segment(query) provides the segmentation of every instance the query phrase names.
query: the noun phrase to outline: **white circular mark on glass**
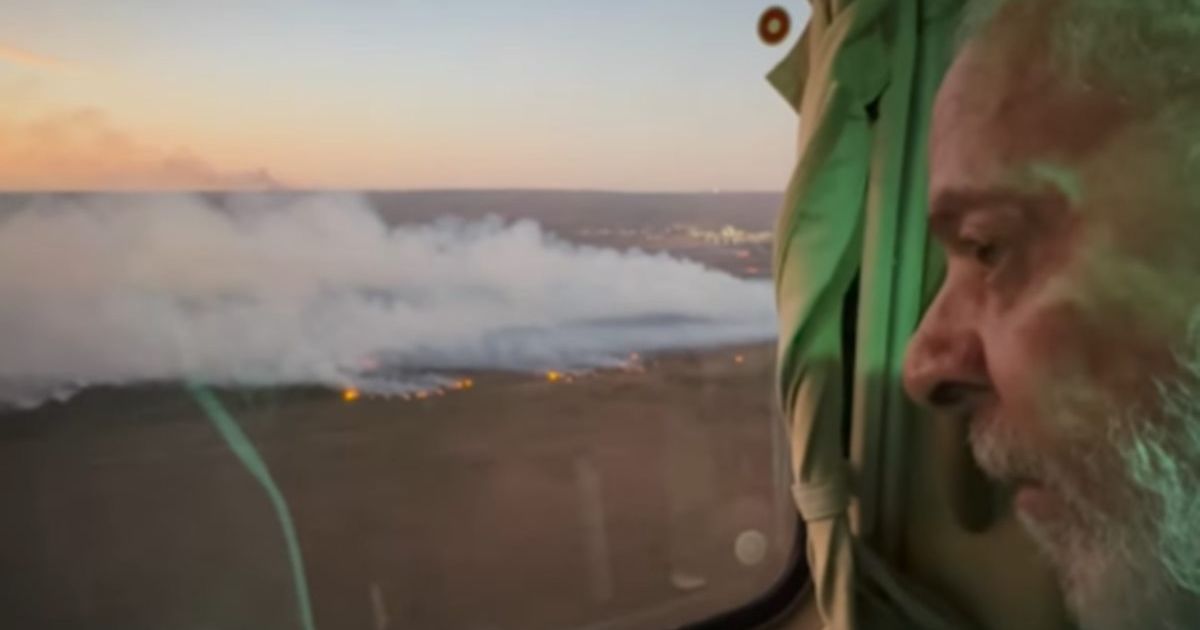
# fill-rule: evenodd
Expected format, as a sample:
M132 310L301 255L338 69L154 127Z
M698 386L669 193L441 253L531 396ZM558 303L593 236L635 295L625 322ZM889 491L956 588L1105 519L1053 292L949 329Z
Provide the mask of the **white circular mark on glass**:
M754 566L763 562L766 556L768 543L766 536L758 530L750 529L742 532L736 537L734 552L739 562L745 566Z

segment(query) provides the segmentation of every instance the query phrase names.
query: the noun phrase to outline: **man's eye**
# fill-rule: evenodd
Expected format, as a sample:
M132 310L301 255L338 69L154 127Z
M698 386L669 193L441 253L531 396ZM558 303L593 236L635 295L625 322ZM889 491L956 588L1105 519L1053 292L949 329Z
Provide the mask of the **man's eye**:
M994 241L974 241L969 244L969 250L973 259L979 264L989 268L996 266L1001 261L1003 252L999 244Z

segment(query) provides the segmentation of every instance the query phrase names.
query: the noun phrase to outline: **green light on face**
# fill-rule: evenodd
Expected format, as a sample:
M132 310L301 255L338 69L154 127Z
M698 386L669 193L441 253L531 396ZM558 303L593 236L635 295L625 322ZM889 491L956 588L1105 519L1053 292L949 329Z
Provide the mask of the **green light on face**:
M1082 202L1083 188L1076 173L1064 166L1050 162L1033 162L1028 166L1030 176L1038 183L1046 182L1062 192L1068 199L1073 207Z

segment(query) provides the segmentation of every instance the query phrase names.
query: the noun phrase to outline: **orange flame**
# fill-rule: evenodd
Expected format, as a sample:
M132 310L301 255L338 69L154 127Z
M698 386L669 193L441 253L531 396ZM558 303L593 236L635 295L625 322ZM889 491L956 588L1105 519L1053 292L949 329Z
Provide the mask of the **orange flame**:
M361 395L358 389L352 388L347 388L342 391L342 397L343 401L349 403L357 401Z
M553 382L558 382L563 379L563 375L559 372L555 371L547 371L545 376L548 382L555 383Z

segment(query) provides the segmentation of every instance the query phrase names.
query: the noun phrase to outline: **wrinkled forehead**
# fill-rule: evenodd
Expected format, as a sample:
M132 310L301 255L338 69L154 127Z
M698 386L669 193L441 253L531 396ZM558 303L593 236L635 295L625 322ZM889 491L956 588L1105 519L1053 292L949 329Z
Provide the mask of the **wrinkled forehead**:
M1200 250L1193 245L1200 239L1200 199L1187 156L1180 151L1187 148L1187 129L1170 128L1148 104L1132 105L1099 88L1089 89L1060 77L1044 47L1019 40L998 44L985 38L967 43L950 68L939 90L933 113L929 160L929 213L939 215L942 208L988 205L978 200L1020 199L1035 213L1050 205L1038 202L1066 198L1065 210L1082 218L1098 234L1111 234L1124 252L1161 265L1185 265L1191 274L1200 269Z
M1129 117L1119 101L1071 84L1056 73L1046 45L1036 39L1036 32L1022 36L981 35L966 44L944 78L935 103L930 142L931 190L999 185L1039 164L1070 170L1096 154Z

